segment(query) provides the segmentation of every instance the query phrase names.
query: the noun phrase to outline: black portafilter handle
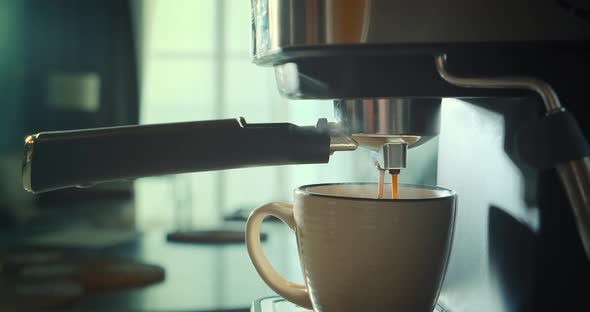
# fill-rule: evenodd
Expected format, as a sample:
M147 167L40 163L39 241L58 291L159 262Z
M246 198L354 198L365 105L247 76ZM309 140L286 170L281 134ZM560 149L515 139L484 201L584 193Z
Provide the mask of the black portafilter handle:
M67 131L43 132L27 137L25 145L25 156L23 168L23 185L26 190L37 193L77 186L86 186L108 181L125 180L151 176L258 166L297 164L328 163L330 153L330 135L326 132L314 127L301 127L288 123L248 124L243 119L233 119L105 128Z

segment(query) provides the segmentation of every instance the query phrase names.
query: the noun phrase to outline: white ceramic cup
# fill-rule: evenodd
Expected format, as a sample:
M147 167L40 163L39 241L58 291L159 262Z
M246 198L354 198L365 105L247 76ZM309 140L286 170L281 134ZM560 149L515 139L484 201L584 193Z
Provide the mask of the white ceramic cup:
M376 199L377 184L323 184L303 186L294 191L294 205L283 203L271 203L258 207L249 217L246 227L246 240L248 253L258 273L271 289L286 299L300 306L320 312L373 311L433 311L444 276L451 247L456 206L456 193L445 188L410 185L400 185L398 199ZM264 255L259 238L262 220L269 215L277 217L289 226L296 234L301 266L304 274L305 286L287 281L274 270Z

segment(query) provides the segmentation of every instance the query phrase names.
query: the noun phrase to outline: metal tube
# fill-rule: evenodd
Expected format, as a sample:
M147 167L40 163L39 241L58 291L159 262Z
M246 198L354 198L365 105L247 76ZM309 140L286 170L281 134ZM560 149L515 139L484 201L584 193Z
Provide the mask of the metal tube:
M573 210L578 229L587 257L590 259L590 157L585 157L582 159L558 164L556 168L566 191L569 200Z
M446 55L440 55L435 57L435 62L437 70L442 79L456 86L470 88L520 89L530 90L536 92L541 98L544 104L548 114L550 113L562 111L563 109L555 92L549 84L536 78L528 77L496 77L492 78L468 77L460 77L452 75L446 70Z

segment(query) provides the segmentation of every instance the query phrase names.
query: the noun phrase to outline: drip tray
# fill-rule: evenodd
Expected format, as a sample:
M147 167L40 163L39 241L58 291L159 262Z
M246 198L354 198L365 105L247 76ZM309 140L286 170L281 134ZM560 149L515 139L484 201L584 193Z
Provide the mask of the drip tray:
M305 309L298 306L292 303L287 301L280 297L277 296L273 297L268 297L259 299L253 302L251 312L314 312L311 310ZM452 311L442 307L438 302L433 312L450 312Z

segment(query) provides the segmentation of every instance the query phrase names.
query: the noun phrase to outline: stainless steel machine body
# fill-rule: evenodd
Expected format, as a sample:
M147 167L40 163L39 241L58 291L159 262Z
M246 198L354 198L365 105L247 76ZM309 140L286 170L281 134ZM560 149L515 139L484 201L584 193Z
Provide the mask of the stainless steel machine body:
M456 0L451 3L427 0L406 1L398 0L325 0L309 1L287 0L251 0L252 8L253 51L254 61L263 64L268 64L267 59L278 59L289 54L290 49L345 44L365 45L392 44L433 44L499 42L560 41L589 39L590 27L585 19L575 13L582 13L589 8L581 1L528 0L515 2L510 0L482 1ZM308 55L318 54L317 51L308 50ZM285 54L281 56L274 55L280 52Z
M373 150L377 159L388 166L411 167L412 159L405 161L402 143L412 146L432 136L439 136L437 176L439 185L455 189L459 195L459 210L452 255L440 301L452 311L535 311L586 306L582 295L590 290L586 283L590 276L590 175L585 117L577 114L585 103L589 72L590 6L582 1L511 1L507 0L487 1L460 0L456 1L338 0L299 1L293 0L252 0L252 48L254 64L274 67L278 89L284 96L295 99L334 99L336 119L342 129L362 146ZM451 98L436 110L429 110L413 100ZM386 161L391 153L397 153L396 161ZM583 125L577 128L574 114ZM417 132L406 130L419 124ZM570 132L559 130L568 127L577 129ZM537 126L551 120L552 126Z

